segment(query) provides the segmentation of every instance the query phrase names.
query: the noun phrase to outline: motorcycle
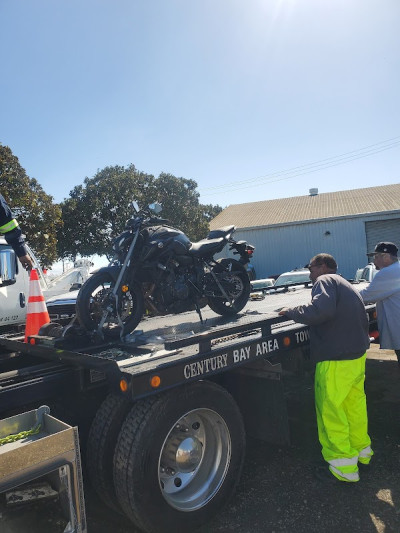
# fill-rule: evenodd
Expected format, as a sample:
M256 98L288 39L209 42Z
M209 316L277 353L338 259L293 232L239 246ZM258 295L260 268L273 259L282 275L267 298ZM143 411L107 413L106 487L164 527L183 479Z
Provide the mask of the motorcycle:
M210 232L206 238L193 244L183 232L171 226L169 221L158 216L162 209L161 204L150 204L146 209L140 210L136 202L132 202L134 216L127 222L124 230L113 242L114 257L108 266L98 270L84 283L77 297L76 308L78 321L87 330L99 334L101 338L123 336L133 332L145 314L157 315L174 314L196 310L202 320L201 309L207 304L216 314L232 316L240 312L248 301L251 287L246 267L255 249L244 241L235 241L232 236L236 226L227 226ZM239 260L228 258L214 259L214 255L221 252L227 243L234 254L240 255Z

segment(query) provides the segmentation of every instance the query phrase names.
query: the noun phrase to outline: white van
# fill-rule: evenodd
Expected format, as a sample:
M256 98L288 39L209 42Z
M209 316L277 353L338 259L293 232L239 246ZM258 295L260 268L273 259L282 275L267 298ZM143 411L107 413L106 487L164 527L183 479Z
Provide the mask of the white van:
M13 249L6 241L4 237L0 236L0 334L10 330L14 330L21 326L25 325L26 318L27 304L29 296L29 272L24 269L19 262ZM33 261L35 267L38 273L40 285L45 299L62 294L72 289L79 288L86 280L89 276L89 270L92 265L90 261L83 259L75 263L73 267L66 272L54 279L47 281L44 275L39 263L32 250L25 243L27 250Z

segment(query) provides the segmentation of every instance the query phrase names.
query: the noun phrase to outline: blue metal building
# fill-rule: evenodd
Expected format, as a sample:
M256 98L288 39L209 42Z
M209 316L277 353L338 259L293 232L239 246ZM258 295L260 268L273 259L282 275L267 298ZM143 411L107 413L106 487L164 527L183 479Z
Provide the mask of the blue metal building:
M366 253L373 250L376 243L384 240L394 242L400 249L400 184L396 184L353 190L318 194L318 189L310 189L310 194L305 196L232 205L227 207L210 222L211 229L233 224L237 227L235 238L245 240L257 247L252 261L259 279L278 275L282 272L302 267L307 264L312 256L321 252L329 253L335 257L338 263L338 272L349 279L354 277L356 270L367 263Z

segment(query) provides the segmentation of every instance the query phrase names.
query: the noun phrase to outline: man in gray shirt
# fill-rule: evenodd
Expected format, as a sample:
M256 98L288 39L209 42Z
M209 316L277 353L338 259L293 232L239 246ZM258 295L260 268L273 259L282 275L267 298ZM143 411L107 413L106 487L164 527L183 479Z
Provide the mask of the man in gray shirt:
M366 289L361 290L360 294L364 301L370 303L376 303L380 348L383 349L390 349L395 351L400 366L400 264L397 256L398 248L393 242L381 242L376 245L374 252L367 254L369 256L373 256L374 263L378 271L374 278Z
M358 463L369 464L372 455L371 442L368 432L368 422L364 387L366 351L369 346L368 320L364 304L358 292L344 279L336 274L337 266L335 259L331 255L322 253L312 257L309 266L310 278L313 283L311 303L290 309L284 308L279 313L293 320L310 326L310 347L312 359L316 362L315 383L315 398L319 439L322 447L322 454L329 467L329 472L325 469L317 473L319 478L349 482L359 481Z

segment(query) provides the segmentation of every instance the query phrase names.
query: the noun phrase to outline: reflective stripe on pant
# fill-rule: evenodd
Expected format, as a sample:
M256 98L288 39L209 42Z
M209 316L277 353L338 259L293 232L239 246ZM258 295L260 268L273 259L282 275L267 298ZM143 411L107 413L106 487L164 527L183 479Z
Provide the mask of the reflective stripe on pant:
M368 422L364 387L366 354L356 360L334 361L324 361L316 364L315 383L315 398L319 439L322 447L322 454L325 460L329 463L331 472L339 479L346 481L358 481L358 462L361 451L370 457L374 454L370 448L371 441L368 434ZM365 452L369 447L370 453Z
M367 447L360 451L358 459L359 462L363 464L369 464L372 456L375 454L370 446L367 446Z

